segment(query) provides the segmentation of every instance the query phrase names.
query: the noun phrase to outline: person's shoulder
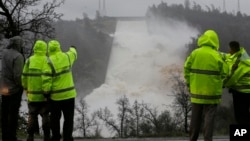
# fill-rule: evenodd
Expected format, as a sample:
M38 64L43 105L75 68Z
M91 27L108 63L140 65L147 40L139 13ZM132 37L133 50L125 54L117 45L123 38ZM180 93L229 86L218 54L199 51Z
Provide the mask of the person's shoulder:
M191 51L190 55L193 54L197 53L201 50L203 49L200 48L195 48L195 49Z

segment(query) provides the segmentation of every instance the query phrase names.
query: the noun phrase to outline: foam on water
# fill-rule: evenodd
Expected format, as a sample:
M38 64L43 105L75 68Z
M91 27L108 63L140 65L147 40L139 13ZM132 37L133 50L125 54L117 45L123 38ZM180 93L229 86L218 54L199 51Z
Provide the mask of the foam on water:
M114 37L113 45L111 54L105 83L84 98L89 106L90 111L95 111L101 108L107 107L115 116L117 112L117 108L116 101L125 94L129 99L130 103L132 103L136 100L151 104L160 108L167 108L163 105L168 105L172 103L174 97L168 95L171 95L171 85L167 84L166 79L161 72L161 68L175 64L182 65L184 61L184 55L186 51L185 45L190 41L190 39L198 34L197 30L186 25L187 24L170 20L170 23L153 23L150 25L156 34L149 34L146 22L144 21L118 21L116 31Z

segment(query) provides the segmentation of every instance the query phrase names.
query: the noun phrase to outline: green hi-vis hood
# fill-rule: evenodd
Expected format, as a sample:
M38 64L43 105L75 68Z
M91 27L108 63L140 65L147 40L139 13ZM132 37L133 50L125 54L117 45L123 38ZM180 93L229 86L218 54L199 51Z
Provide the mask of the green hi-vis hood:
M245 65L250 66L250 58L248 54L243 47L241 47L239 52L241 55L240 59L242 63L247 64Z
M61 47L59 41L55 40L51 40L48 44L48 51L49 55L56 54L54 53L61 52Z
M216 50L220 49L219 48L219 39L217 33L213 30L207 30L204 34L199 37L198 42L198 46L200 47L205 46L209 46L215 49Z
M35 42L34 49L33 47L34 54L41 55L46 55L47 50L47 46L46 42L42 41L43 40L38 40Z

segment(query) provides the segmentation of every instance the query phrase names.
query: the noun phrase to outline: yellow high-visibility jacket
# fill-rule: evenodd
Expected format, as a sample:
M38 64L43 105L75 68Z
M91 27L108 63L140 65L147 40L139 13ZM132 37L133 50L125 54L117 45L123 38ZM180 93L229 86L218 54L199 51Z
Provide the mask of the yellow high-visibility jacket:
M229 78L225 81L225 87L231 88L237 91L244 93L250 93L250 58L245 49L241 47L239 51L229 57L227 61L230 69L230 74ZM233 68L234 65L236 68ZM240 62L237 62L238 61ZM237 67L236 66L237 64Z
M47 63L46 51L47 51L47 43L41 40L37 40L33 48L34 54L26 60L23 70L22 77L22 85L24 89L27 93L28 101L31 102L40 102L45 101L45 98L43 94L44 94L42 88L42 80L43 68Z
M43 89L46 93L50 94L50 98L55 101L65 100L68 99L75 98L77 94L74 85L74 83L71 69L73 64L77 58L77 53L75 48L71 47L70 47L69 51L65 53L61 51L60 43L55 40L53 40L48 43L49 61L48 65L43 69L44 73L43 78Z
M223 81L227 74L227 67L220 54L218 51L219 47L219 40L217 35L215 31L211 30L207 30L204 34L200 36L198 40L198 44L199 48L195 49L187 58L184 65L184 75L186 82L189 87L191 95L191 102L199 104L217 104L221 102L221 98L223 83Z

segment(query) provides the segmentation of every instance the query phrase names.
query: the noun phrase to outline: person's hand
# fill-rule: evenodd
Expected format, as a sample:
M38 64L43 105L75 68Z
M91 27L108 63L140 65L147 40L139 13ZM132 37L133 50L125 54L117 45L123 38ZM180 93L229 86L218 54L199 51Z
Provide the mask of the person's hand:
M5 96L9 95L9 89L6 87L2 87L0 90L1 95L4 95Z

